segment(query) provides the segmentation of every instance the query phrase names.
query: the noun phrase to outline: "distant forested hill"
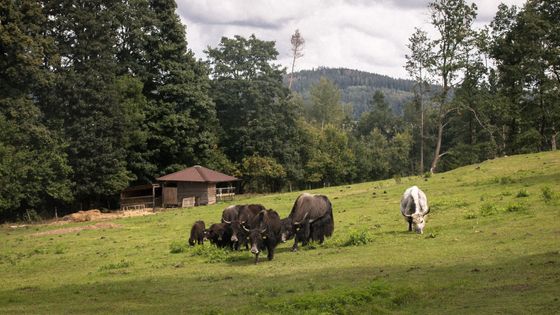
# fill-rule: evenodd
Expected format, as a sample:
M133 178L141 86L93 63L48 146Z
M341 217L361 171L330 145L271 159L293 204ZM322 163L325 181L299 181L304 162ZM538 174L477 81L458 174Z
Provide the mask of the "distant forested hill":
M303 70L294 74L293 90L303 95L305 99L308 99L311 86L319 81L321 77L325 77L332 81L341 89L342 101L353 105L353 111L356 118L365 110L367 104L372 98L375 91L380 90L384 93L386 99L397 114L401 114L405 103L413 97L412 90L414 82L410 80L399 79L395 79L388 76L356 70L341 68L320 68L312 70Z

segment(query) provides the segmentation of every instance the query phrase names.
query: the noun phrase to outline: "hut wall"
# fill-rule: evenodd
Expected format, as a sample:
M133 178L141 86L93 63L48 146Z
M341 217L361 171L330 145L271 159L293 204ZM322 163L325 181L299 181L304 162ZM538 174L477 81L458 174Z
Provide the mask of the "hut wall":
M210 183L208 183L207 186L208 204L215 204L216 202L216 184Z
M184 198L195 197L198 205L211 204L209 199L208 188L210 184L206 183L188 182L178 182L177 193L178 201L182 201ZM215 195L214 197L214 204L215 202Z

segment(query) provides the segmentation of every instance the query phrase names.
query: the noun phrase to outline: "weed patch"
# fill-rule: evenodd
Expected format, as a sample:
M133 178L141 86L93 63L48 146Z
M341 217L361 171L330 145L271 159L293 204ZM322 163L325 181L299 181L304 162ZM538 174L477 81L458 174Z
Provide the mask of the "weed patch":
M177 241L175 241L171 243L169 249L170 247L170 253L174 253L173 254L177 253L181 253L185 252L187 248L187 244L186 244L183 242Z
M495 205L491 204L485 204L483 205L482 205L479 212L481 216L490 216L499 213L499 210Z
M516 197L519 198L524 198L529 197L529 193L526 189L522 189L517 193Z
M193 247L190 251L192 256L198 256L204 258L206 263L227 262L232 262L239 261L247 259L247 253L236 253L226 249L222 248L218 248L212 245L208 245L204 245L198 246Z
M127 268L133 265L132 263L123 259L120 262L112 264L103 265L99 267L99 271L106 271L118 269L122 269Z
M365 228L358 230L354 229L350 231L347 240L346 240L342 242L342 246L356 246L365 245L373 241L374 239L371 233Z
M501 177L496 177L494 180L495 183L503 185L512 184L516 182L516 180L508 176L503 176Z
M529 209L523 204L517 203L512 203L507 206L505 210L506 210L506 212L514 213L517 212L525 212Z
M556 199L557 197L556 193L550 188L551 187L546 186L541 189L542 196L542 200L543 198L544 202L548 203Z
M476 219L477 218L477 214L473 211L470 211L466 214L465 214L464 218L468 220Z

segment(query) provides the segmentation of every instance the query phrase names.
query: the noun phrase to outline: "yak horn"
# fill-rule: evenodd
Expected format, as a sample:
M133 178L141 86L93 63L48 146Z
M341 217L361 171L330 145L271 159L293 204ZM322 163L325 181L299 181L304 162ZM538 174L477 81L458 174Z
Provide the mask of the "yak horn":
M306 218L308 216L308 212L306 212L306 213L301 221L298 222L294 222L294 225L298 225L302 223Z
M249 228L248 230L244 225L241 225L244 230L248 232L250 232Z
M267 229L265 226L264 229L261 229L261 233L265 233Z
M231 224L231 221L228 221L223 218L222 217L222 221L227 224Z

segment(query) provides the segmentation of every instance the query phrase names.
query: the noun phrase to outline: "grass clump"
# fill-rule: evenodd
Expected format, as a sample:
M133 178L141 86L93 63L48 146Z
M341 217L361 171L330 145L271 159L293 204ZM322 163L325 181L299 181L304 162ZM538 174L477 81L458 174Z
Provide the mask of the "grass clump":
M119 262L118 263L103 265L99 267L99 271L106 271L111 270L128 268L128 267L132 266L132 263L123 259Z
M225 249L219 248L215 246L209 245L203 245L199 246L196 246L192 249L191 254L193 256L199 256L204 258L207 263L223 262L230 261L229 254L231 253Z
M517 193L516 197L519 198L524 198L529 197L529 193L526 189L522 189Z
M525 212L528 210L526 206L524 204L516 203L512 203L507 206L505 210L506 210L506 212L514 213L515 212Z
M347 240L342 242L342 246L356 246L365 245L372 242L374 239L371 233L365 228L357 230L355 229L351 230L348 236Z
M480 215L483 216L489 216L494 215L499 213L499 210L495 205L491 204L485 204L483 205L482 205L479 211Z
M504 176L500 177L496 177L494 180L496 184L497 183L503 185L511 184L516 182L515 180L508 176Z
M477 218L477 214L473 211L469 211L469 212L465 214L464 218L468 220L476 219Z
M187 246L185 243L177 241L173 241L170 245L170 253L174 253L172 254L178 253L182 253L186 251L187 247Z
M553 201L557 197L553 190L550 187L546 186L541 189L541 191L543 200L547 203Z

